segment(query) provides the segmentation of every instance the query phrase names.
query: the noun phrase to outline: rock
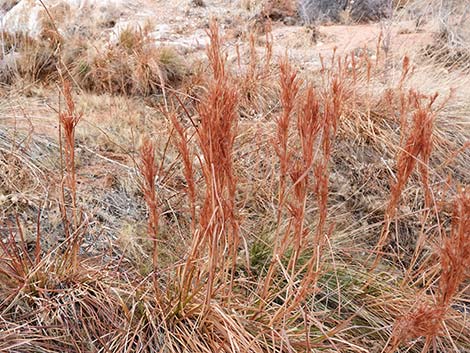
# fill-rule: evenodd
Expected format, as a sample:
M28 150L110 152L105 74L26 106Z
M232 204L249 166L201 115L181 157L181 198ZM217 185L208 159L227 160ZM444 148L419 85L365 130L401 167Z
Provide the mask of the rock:
M388 18L392 16L393 7L392 0L355 0L351 2L351 9L350 14L352 19L356 22L363 22L378 21L384 18Z
M1 20L1 28L5 31L12 34L15 33L27 33L33 37L39 37L42 31L42 24L45 19L46 13L44 9L38 1L30 0L24 0L19 2L6 13Z
M391 16L393 8L393 0L299 0L299 13L304 22L308 24L331 21L336 22L340 22L343 13L349 10L351 19L356 22L360 22L377 21L383 18L387 18Z
M295 18L291 16L290 16L283 18L283 23L287 26L293 26L297 24L297 22Z
M170 37L173 31L172 27L166 24L160 24L155 26L154 31L152 31L149 35L157 41L161 41L170 39Z
M42 0L45 5L61 35L75 28L89 27L97 28L114 27L121 15L134 5L134 1L116 0ZM41 3L36 0L11 1L6 1L0 2L0 29L11 34L26 34L31 37L36 39L42 37L45 31L50 31L52 27L50 17Z
M16 5L19 1L20 0L4 0L0 1L0 15L1 15L7 12Z
M196 7L205 7L205 4L203 0L192 0L192 5Z
M348 4L348 0L299 0L299 13L303 21L308 24L326 21L332 21L336 22L339 21L341 12L346 10Z

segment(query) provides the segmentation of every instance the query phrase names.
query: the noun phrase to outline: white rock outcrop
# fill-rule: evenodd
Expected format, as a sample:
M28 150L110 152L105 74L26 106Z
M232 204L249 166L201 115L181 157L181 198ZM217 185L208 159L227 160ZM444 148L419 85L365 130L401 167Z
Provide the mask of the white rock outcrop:
M46 24L51 23L49 15L52 16L54 23L61 32L67 31L69 27L77 26L90 25L100 26L102 24L106 24L112 27L129 8L136 5L133 1L115 0L29 0L13 1L0 1L0 30L10 33L25 33L34 38L40 37Z
M41 32L44 18L46 14L44 9L39 1L29 0L24 0L19 2L3 15L0 22L0 29L6 32L13 33L27 33L33 37L39 36Z

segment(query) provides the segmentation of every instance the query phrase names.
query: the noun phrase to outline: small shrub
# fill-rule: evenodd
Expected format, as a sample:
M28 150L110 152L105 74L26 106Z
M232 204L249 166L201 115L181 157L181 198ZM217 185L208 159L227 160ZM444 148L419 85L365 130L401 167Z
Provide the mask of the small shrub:
M160 48L156 46L148 35L148 30L125 29L121 32L116 45L104 45L100 43L90 44L88 40L77 36L72 36L65 39L55 33L55 28L50 25L46 38L35 39L23 34L14 35L4 32L2 36L5 55L0 57L0 76L5 84L11 84L20 79L26 82L49 82L57 77L57 67L61 68L63 73L67 73L85 89L99 93L104 93L146 96L159 93L162 87L178 85L187 73L187 68L177 52L170 48ZM105 48L101 50L96 48Z
M105 47L104 51L96 51L91 48L83 53L81 60L75 63L73 71L84 88L99 93L104 93L147 96L160 93L162 86L174 86L181 82L187 73L186 67L179 55L176 51L170 48L158 48L143 31L126 29L121 32L117 45Z
M275 21L281 20L286 17L290 17L295 16L296 12L294 2L291 0L276 0L272 1L265 1L263 5L262 11L262 15L265 17Z
M301 17L305 23L314 23L328 21L332 21L336 22L339 21L341 12L346 10L348 2L347 0L332 1L328 0L299 0L299 13Z
M470 38L460 38L453 33L451 29L443 29L440 33L435 36L434 43L430 44L425 48L423 53L425 57L429 58L436 63L442 65L448 69L459 69L470 70Z
M0 62L4 62L0 67L0 75L6 78L5 83L12 84L16 79L20 78L30 82L35 82L40 80L47 81L56 74L56 70L58 63L58 48L59 42L41 40L32 38L25 34L11 34L4 32L1 34L5 55L0 54Z
M357 0L353 1L343 0L336 1L324 0L299 0L299 12L302 19L307 23L328 22L328 21L339 22L346 17L345 12L348 12L351 19L356 22L360 22L377 21L383 18L391 17L393 5L391 0Z
M387 18L391 17L393 8L392 7L393 5L391 0L355 0L351 7L351 18L356 22L362 22L379 21L380 19Z

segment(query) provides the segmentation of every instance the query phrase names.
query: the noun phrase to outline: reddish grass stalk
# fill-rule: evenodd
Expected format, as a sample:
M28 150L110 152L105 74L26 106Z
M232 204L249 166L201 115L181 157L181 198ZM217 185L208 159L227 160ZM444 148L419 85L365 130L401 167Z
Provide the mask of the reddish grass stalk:
M66 230L67 238L71 241L69 248L71 252L72 269L77 269L79 246L80 248L79 230L77 208L76 183L75 154L75 129L81 118L81 115L75 112L75 107L72 96L71 86L68 81L64 81L63 86L63 92L67 108L65 112L59 112L59 119L60 125L59 134L61 149L63 147L65 158L66 173L65 182L70 190L72 201L72 214L74 229L73 234L69 237L68 223L66 209L64 199L61 208ZM64 144L62 144L62 129L64 133ZM64 193L63 187L61 192Z
M322 159L315 167L316 183L315 190L319 204L320 216L317 235L322 238L324 231L324 227L326 223L329 182L328 164L331 157L332 145L334 138L336 134L338 121L341 115L343 101L344 99L342 82L341 84L339 77L333 77L329 89L324 96L325 102L323 122L322 139L321 143L322 149Z
M16 287L26 286L28 277L33 266L39 262L37 257L33 263L33 260L29 254L26 243L23 230L20 223L18 215L16 215L16 233L13 224L10 223L4 224L8 230L8 235L7 239L2 239L0 242L0 248L3 252L0 261L1 266L0 269L0 274L5 276L4 280ZM18 235L19 241L15 238L15 233Z
M71 192L73 210L76 211L76 182L75 159L75 129L82 116L77 114L76 113L71 91L71 84L66 80L63 85L63 91L67 108L67 111L59 113L59 117L60 125L64 132L65 144L64 149L67 174L66 178L67 184Z
M307 265L307 274L303 279L302 288L307 288L316 284L318 268L317 267L321 262L321 258L326 237L328 237L332 231L332 225L328 231L326 230L328 211L329 181L329 164L331 157L332 147L336 134L338 122L342 113L343 105L345 99L343 83L344 68L340 64L341 59L337 59L339 64L337 73L330 76L325 90L323 94L324 107L321 117L321 121L318 126L321 132L320 144L322 153L318 160L313 162L314 164L313 168L315 177L314 190L317 200L319 211L319 219L316 230L314 234L312 244L313 253ZM307 292L300 291L295 301L300 302L304 298Z
M293 197L287 206L292 218L282 237L276 237L276 241L273 256L264 284L262 297L266 298L279 260L284 254L289 244L293 239L293 255L290 259L289 266L293 277L297 276L294 271L296 268L298 257L304 246L307 233L304 229L305 205L309 191L312 187L317 199L319 210L319 220L311 245L313 253L306 266L307 272L303 278L295 294L275 316L274 321L296 307L306 296L317 277L317 266L319 262L325 237L325 229L327 218L327 208L329 189L329 176L328 167L331 156L333 142L344 99L342 80L344 73L344 68L338 60L337 73L324 69L324 77L323 108L320 113L319 102L315 92L312 87L307 88L305 102L297 117L297 125L301 146L302 156L293 161L294 150L290 150L288 142L290 118L293 111L295 98L300 84L287 64L281 64L281 99L283 111L277 122L277 133L275 143L275 149L280 161L280 170L278 224L280 224L283 206L287 199L285 174L289 172L293 185ZM310 186L309 172L313 167L314 183ZM314 150L319 147L318 153Z
M197 108L200 119L200 125L197 129L199 147L202 153L201 165L206 185L205 195L199 219L200 227L195 236L203 239L195 239L192 247L204 244L208 247L209 263L207 294L207 302L213 297L215 280L218 274L218 269L223 268L227 276L229 268L231 268L230 289L232 287L239 241L239 228L236 213L235 199L236 187L236 180L233 169L233 150L238 120L237 109L238 95L230 77L225 73L225 59L222 54L219 34L216 22L211 22L209 34L211 41L207 51L208 57L213 70L213 79L208 83L207 94L203 98ZM227 266L230 258L232 264Z
M141 160L139 168L141 174L143 178L142 191L149 211L148 226L148 235L151 237L153 245L152 261L155 279L158 266L158 231L159 217L158 202L156 196L155 180L157 175L157 167L155 163L155 147L153 143L150 139L145 139L140 149L140 156Z
M403 342L419 337L426 337L425 349L423 349L423 353L427 351L434 337L441 331L443 318L444 318L445 312L444 308L435 305L425 304L421 304L417 309L405 315L396 322L392 335L392 343L387 350L387 352L395 352L399 345Z
M265 25L265 42L266 40L265 47L264 68L264 76L267 78L271 69L271 64L273 48L273 43L272 26L270 21L267 21Z
M415 92L411 91L409 97L413 102L417 109L413 114L413 120L409 135L402 139L404 142L404 146L400 148L397 159L397 173L396 180L391 186L390 199L385 212L385 219L383 228L377 246L377 256L373 266L376 266L381 257L380 254L388 237L390 225L395 216L401 195L417 163L419 163L419 168L421 175L425 198L425 207L431 207L432 199L428 178L428 166L432 149L433 140L432 137L434 122L436 116L432 110L432 106L437 98L437 94L431 97L428 104L423 106L421 102L421 97Z
M291 161L291 154L289 150L289 132L292 115L296 101L296 97L299 91L301 83L297 77L297 73L291 66L287 58L280 62L280 82L281 92L280 97L282 108L282 112L276 123L276 135L273 141L274 149L279 159L280 165L280 171L278 193L278 204L277 217L278 231L281 223L282 211L285 203L286 191L286 179L289 174L289 169ZM285 251L290 231L289 227L280 238L276 232L276 236L273 255L263 286L262 298L266 299L273 276L278 263L278 258L282 256Z
M186 187L189 200L190 207L191 221L191 232L193 235L195 231L196 217L196 192L192 159L192 155L189 148L187 135L185 129L179 121L177 115L174 113L168 113L169 117L178 135L178 140L176 144L182 159L184 169L183 173L186 181L187 187Z
M301 162L291 163L290 167L291 177L294 184L294 201L289 205L294 224L293 240L294 244L294 254L290 260L289 265L292 271L292 278L296 278L302 271L307 270L294 294L274 316L273 322L285 316L293 310L308 296L318 277L318 266L321 262L322 251L326 237L332 232L332 227L325 233L328 212L329 178L329 163L338 122L341 114L344 97L342 79L344 72L340 64L336 74L330 71L325 73L325 89L323 93L323 110L319 110L319 102L314 91L310 86L307 90L306 100L298 116L297 126L300 138L302 155ZM294 272L297 265L298 256L304 247L306 233L303 228L305 213L305 206L308 194L312 187L317 199L319 211L319 220L309 248L313 251L306 265ZM308 174L312 167L315 178L311 187ZM289 235L289 229L285 236Z
M402 91L403 86L409 76L411 70L410 61L409 57L405 55L403 59L402 68L402 73L401 78L399 82L399 91Z
M459 288L470 275L468 271L470 267L470 190L462 190L456 198L454 202L454 209L450 234L444 239L440 253L440 257L441 273L439 281L439 294L438 292L436 303L432 305L429 304L421 305L415 310L397 320L393 334L390 352L394 351L402 342L423 336L426 337L426 342L424 352L426 352L434 338L441 333L444 319Z
M209 31L207 31L210 40L210 44L207 48L207 55L212 69L213 75L214 80L217 81L226 78L225 67L225 59L222 54L221 45L221 41L219 33L218 26L215 20L212 20L209 25Z
M448 306L455 295L460 284L464 281L466 277L470 277L470 190L462 190L454 202L452 222L451 230L449 235L443 242L440 256L441 274L439 286L440 286L439 305L444 306Z
M437 97L437 92L431 99L429 105L423 111L418 102L418 112L416 112L422 116L418 119L421 123L421 141L423 142L420 153L421 159L419 166L424 193L425 207L429 209L432 205L433 202L431 189L429 183L429 166L433 145L433 127L436 116L431 110L433 103Z
M321 129L321 118L318 98L316 93L312 86L308 86L307 89L305 102L299 115L297 125L302 151L303 163L305 167L309 167L313 164L314 158L315 141Z
M277 126L276 137L274 142L275 151L279 158L280 164L280 177L278 197L278 217L279 217L284 203L286 188L286 178L288 174L291 156L288 143L289 137L289 129L290 127L292 114L295 106L296 97L299 91L300 85L300 81L297 77L297 72L293 70L286 58L280 64L280 74L281 96L282 111L281 115L277 120Z
M316 148L319 144L317 140L318 136L322 129L323 116L320 112L318 99L315 91L312 86L308 86L306 92L306 97L301 109L297 116L297 127L301 148L301 157L289 165L289 172L293 185L293 199L288 205L288 209L292 217L293 229L292 235L289 226L284 235L283 244L287 244L293 237L293 253L289 261L288 270L290 270L292 281L297 277L298 273L297 263L300 255L305 246L305 241L308 234L308 230L304 228L305 216L305 210L308 196L312 189L310 173L315 161ZM307 274L308 279L303 278L300 286L292 293L296 293L285 303L284 307L280 308L272 318L273 323L286 315L296 308L302 299L307 295L310 288L307 282L311 282L314 276ZM280 251L285 251L286 245L282 246ZM279 256L284 255L281 252Z
M314 161L315 144L318 135L321 129L321 123L318 98L312 86L307 87L305 102L297 118L297 127L302 153L301 161L296 161L291 168L290 175L293 183L294 193L294 202L290 203L289 208L294 220L294 255L292 261L291 267L294 268L300 253L304 245L304 241L307 233L304 229L305 208L310 187L310 181L309 172L311 171Z

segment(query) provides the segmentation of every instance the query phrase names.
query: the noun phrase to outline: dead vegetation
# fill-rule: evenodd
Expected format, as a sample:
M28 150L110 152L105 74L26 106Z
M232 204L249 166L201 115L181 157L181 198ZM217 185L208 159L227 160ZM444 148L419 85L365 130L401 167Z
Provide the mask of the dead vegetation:
M11 34L6 32L2 33L3 53L0 59L0 76L4 84L13 85L23 85L33 82L53 82L58 79L59 75L66 76L83 90L100 94L105 93L118 95L141 96L147 97L161 92L163 86L176 87L187 74L189 70L179 55L174 49L156 46L149 36L149 28L140 29L125 28L120 33L116 43L104 43L101 39L94 42L73 33L67 37L59 36L35 39L25 34Z
M0 236L0 350L28 352L290 352L294 351L379 352L470 351L469 313L470 207L468 166L470 162L468 122L455 120L457 110L467 120L469 111L457 94L419 92L413 85L419 72L408 57L402 58L390 75L390 60L377 45L374 59L365 51L321 59L321 68L314 72L299 70L288 57L274 58L269 26L261 50L257 50L254 35L248 46L248 56L229 61L217 23L210 22L206 67L173 90L168 86L183 70L171 51L153 47L145 31L123 30L116 45L82 50L96 52L80 72L82 55L65 67L66 49L57 56L54 70L30 76L15 70L15 80L59 80L64 103L58 102L57 140L36 134L32 121L30 131L0 119ZM162 92L152 103L152 114L135 109L138 98ZM109 110L110 118L92 123L93 106ZM116 96L110 100L79 91L80 89Z

